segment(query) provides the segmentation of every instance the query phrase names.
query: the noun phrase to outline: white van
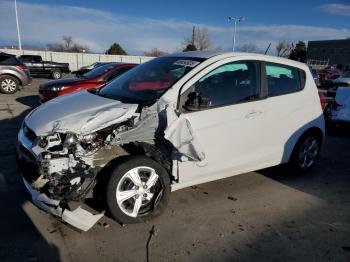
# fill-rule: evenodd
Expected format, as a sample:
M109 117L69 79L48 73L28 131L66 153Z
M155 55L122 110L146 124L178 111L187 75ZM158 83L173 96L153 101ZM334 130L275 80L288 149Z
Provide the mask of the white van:
M324 136L324 120L316 86L309 69L306 65L286 59L255 54L241 53L187 52L159 57L138 66L98 90L83 91L54 99L32 111L25 119L19 133L18 154L19 166L22 170L24 182L36 205L80 229L87 230L104 214L94 215L80 207L75 209L70 208L70 202L98 196L105 198L109 213L120 223L142 222L158 214L166 205L170 192L178 189L288 162L296 172L305 172L312 168L316 162Z

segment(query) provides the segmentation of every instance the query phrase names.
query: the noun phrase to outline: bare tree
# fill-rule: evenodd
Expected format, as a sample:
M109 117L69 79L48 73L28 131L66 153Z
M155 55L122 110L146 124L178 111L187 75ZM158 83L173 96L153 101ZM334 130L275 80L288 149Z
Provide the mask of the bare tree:
M210 37L208 28L204 27L205 28L198 28L196 34L195 33L196 39L195 37L195 42L198 47L199 50L206 50L211 48L212 47L212 43Z
M193 27L192 33L192 37L186 37L184 40L183 46L185 47L182 49L188 51L186 47L192 47L189 49L198 50L207 50L213 47L208 28L204 27L200 28L201 27Z
M259 49L256 45L251 43L246 43L248 44L244 44L238 47L237 50L241 52L249 52L251 53L260 51L259 50Z
M157 57L167 54L166 52L162 51L157 48L154 48L150 51L148 51L144 52L145 57L146 56Z
M80 43L73 43L73 44L69 50L69 52L75 52L80 53L84 52L84 53L89 51L89 48L87 46L79 44Z
M49 43L51 44L47 44L47 50L52 51L60 52L64 52L65 50L65 46L64 48L63 44L57 43Z
M79 43L75 42L71 36L64 36L62 37L63 43L53 43L47 44L47 48L49 51L66 52L79 52L77 53L83 52L87 52L89 51L89 47L86 46Z
M73 40L71 36L63 36L62 39L64 42L65 47L68 51L70 49L73 44Z
M292 44L290 43L288 43L284 41L279 41L276 46L277 56L282 57L288 57L290 53L292 48Z

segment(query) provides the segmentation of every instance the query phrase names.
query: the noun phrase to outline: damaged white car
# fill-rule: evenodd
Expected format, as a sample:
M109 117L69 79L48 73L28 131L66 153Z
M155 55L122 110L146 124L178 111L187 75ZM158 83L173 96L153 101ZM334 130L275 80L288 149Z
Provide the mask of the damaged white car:
M52 100L33 110L25 119L19 132L17 151L19 166L23 174L23 180L36 205L78 228L88 230L103 214L95 215L80 207L73 209L71 203L94 197L102 196L111 215L121 223L141 222L158 214L166 205L170 192L182 188L288 162L298 171L306 171L313 167L319 154L324 134L324 121L316 87L309 69L303 64L280 58L243 53L188 52L160 57L138 66L98 90L79 92Z

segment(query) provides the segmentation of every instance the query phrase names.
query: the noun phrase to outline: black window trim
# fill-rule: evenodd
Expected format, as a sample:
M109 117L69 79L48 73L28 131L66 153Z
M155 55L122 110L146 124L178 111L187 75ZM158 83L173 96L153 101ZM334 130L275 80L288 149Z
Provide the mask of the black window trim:
M301 69L301 68L285 64L278 63L274 62L266 61L260 61L262 62L261 65L263 69L264 74L262 76L264 79L266 91L266 98L273 97L283 96L285 95L297 93L302 91L305 89L306 81L306 74L305 70ZM266 71L266 65L269 64L270 64L283 67L289 67L297 70L297 72L299 79L299 90L289 92L281 94L271 95L269 95L268 91L268 83Z
M257 69L258 74L259 72L258 81L260 85L259 92L259 96L253 100L244 101L232 104L228 104L207 108L196 111L187 111L182 108L180 104L180 102L181 92L185 85L189 82L200 73L209 67L216 63L221 61L216 61L210 64L201 70L182 85L179 91L178 96L176 109L178 113L179 114L183 113L185 114L198 112L225 107L237 105L245 103L249 103L258 101L263 100L267 98L267 83L266 78L264 81L263 78L263 71L265 71L265 67L262 65L264 61L253 59L246 59L242 60L236 60L220 65L220 67L225 65L234 63L239 62L252 62L256 64L258 71ZM211 72L216 69L216 68L211 71L209 72Z

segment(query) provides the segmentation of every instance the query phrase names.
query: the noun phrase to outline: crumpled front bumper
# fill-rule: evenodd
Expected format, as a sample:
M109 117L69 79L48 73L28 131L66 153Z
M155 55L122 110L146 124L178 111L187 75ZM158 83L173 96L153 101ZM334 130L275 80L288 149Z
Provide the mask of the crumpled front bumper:
M87 231L100 219L105 215L103 213L95 215L85 210L79 206L79 207L72 211L62 208L60 201L49 198L46 194L40 192L32 186L36 183L38 186L39 177L37 160L32 148L32 143L25 135L23 131L23 127L22 125L18 137L18 143L16 149L18 166L22 173L24 184L28 191L31 195L33 203L41 209L58 217L69 224L83 231Z
M103 213L95 215L85 210L79 206L79 207L72 211L67 209L63 209L60 205L60 201L51 199L45 194L38 191L31 187L31 185L23 178L25 186L30 194L31 194L33 203L40 208L47 212L59 217L64 221L73 226L79 229L84 231L88 231L96 222L104 216Z

